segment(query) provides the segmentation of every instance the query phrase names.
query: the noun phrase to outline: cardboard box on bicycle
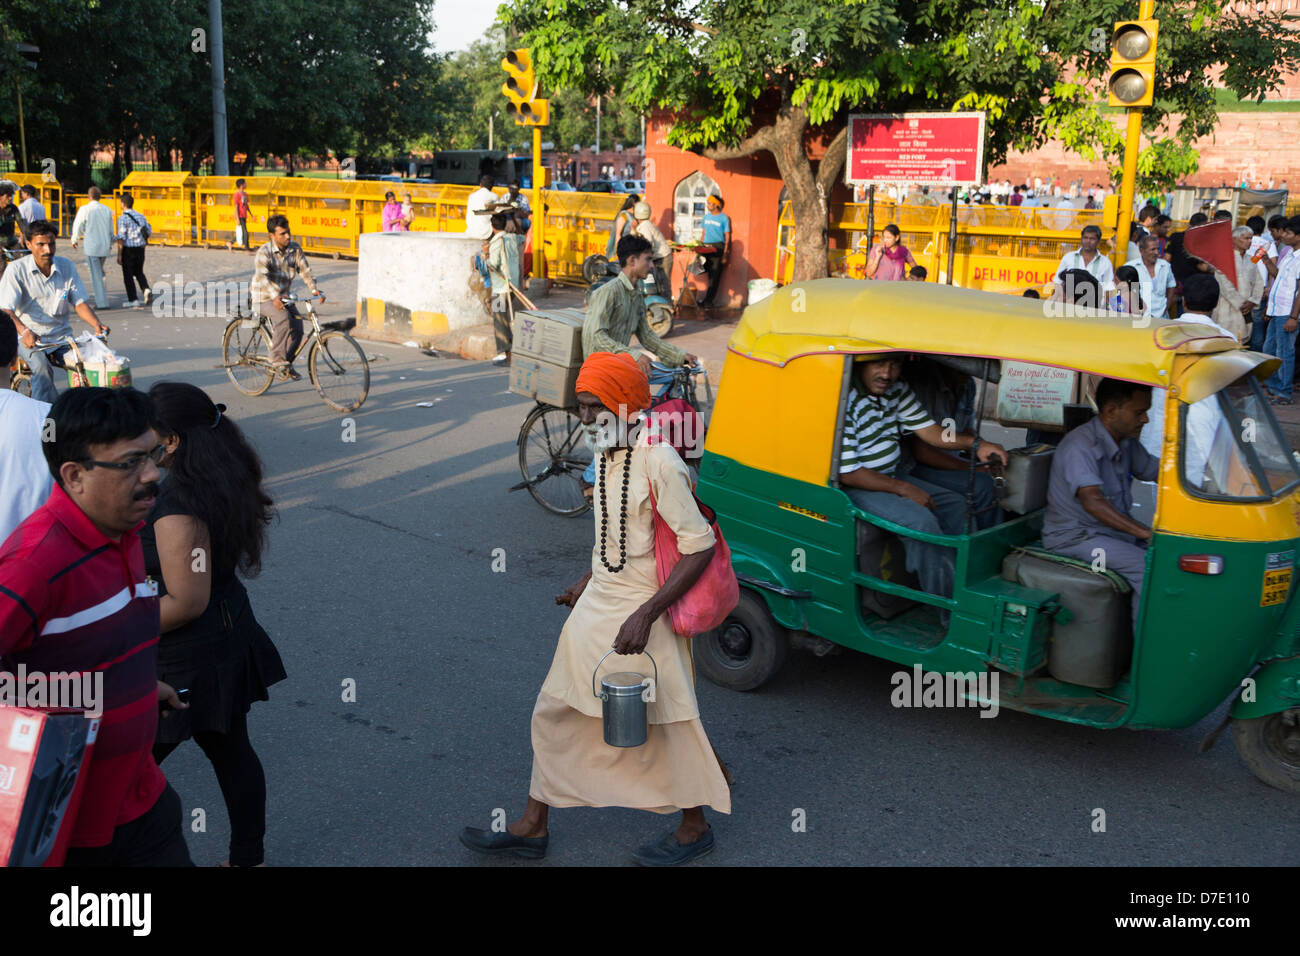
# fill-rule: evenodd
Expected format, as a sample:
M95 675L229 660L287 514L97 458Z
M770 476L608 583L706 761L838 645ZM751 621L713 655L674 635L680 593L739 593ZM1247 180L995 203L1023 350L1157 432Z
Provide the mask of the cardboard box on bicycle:
M576 406L575 385L581 365L577 364L569 366L559 365L513 351L511 356L510 379L510 391L562 409Z
M512 324L512 356L523 355L558 366L579 366L584 361L581 336L585 312L576 308L516 312Z

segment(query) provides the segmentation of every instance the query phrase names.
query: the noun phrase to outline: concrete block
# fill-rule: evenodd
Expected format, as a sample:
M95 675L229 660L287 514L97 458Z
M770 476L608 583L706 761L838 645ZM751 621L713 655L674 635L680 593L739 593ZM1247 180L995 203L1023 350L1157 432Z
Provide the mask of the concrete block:
M480 324L488 318L469 261L482 249L479 241L456 233L401 232L393 233L365 233L360 237L357 288L357 323L373 336L402 341L412 339L428 341L444 333Z

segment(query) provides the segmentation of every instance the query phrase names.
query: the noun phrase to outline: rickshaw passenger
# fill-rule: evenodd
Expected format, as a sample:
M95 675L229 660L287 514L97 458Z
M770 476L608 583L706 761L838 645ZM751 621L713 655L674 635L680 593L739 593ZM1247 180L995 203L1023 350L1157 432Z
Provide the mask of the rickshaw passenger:
M932 448L955 451L968 448L982 463L995 456L1006 457L1002 446L963 434L954 434L951 441L944 441L944 430L930 417L908 385L900 381L902 355L888 354L855 361L855 378L849 393L842 436L839 481L852 500L862 509L890 521L925 533L954 535L964 533L965 505L964 496L914 475L915 464L900 466L902 437L905 430ZM907 568L917 574L925 592L951 597L956 553L950 548L903 537Z
M973 436L975 432L975 407L978 397L974 377L932 359L921 357L907 364L902 377L932 418L944 429L951 429L960 434ZM911 436L902 446L901 465L918 478L941 486L965 498L969 477L969 462L954 454L934 448L917 438ZM974 527L982 530L1003 521L1003 513L994 507L996 497L994 481L985 468L975 472L973 491Z
M1121 574L1131 585L1133 620L1136 624L1148 542L1153 530L1132 518L1132 477L1151 482L1157 478L1158 462L1138 441L1151 404L1151 386L1107 378L1099 384L1096 395L1098 415L1070 432L1061 440L1052 462L1043 527L1043 548L1090 563L1101 557L1105 569Z

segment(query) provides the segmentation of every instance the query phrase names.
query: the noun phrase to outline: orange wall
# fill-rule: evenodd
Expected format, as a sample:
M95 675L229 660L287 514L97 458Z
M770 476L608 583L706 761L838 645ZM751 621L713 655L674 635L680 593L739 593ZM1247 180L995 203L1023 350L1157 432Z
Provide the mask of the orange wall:
M736 160L715 161L666 145L665 138L671 119L666 114L656 114L647 120L646 143L646 200L652 205L654 221L668 239L673 237L673 194L681 181L696 171L701 171L718 183L732 226L731 256L723 275L716 302L717 306L744 306L749 280L773 275L777 236L778 203L782 185L773 156L766 152ZM679 287L682 266L679 261L675 264L674 289ZM703 276L696 278L696 287L702 292L706 285ZM676 259L680 260L684 254L678 251Z

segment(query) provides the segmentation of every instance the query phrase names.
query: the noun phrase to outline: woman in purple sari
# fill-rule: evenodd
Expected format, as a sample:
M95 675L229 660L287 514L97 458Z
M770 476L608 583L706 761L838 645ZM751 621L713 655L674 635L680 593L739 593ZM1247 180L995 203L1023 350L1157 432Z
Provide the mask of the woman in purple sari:
M868 258L866 273L867 278L894 281L901 281L906 279L910 267L916 264L909 250L901 242L901 232L896 224L888 224L882 231L882 244L873 249Z

